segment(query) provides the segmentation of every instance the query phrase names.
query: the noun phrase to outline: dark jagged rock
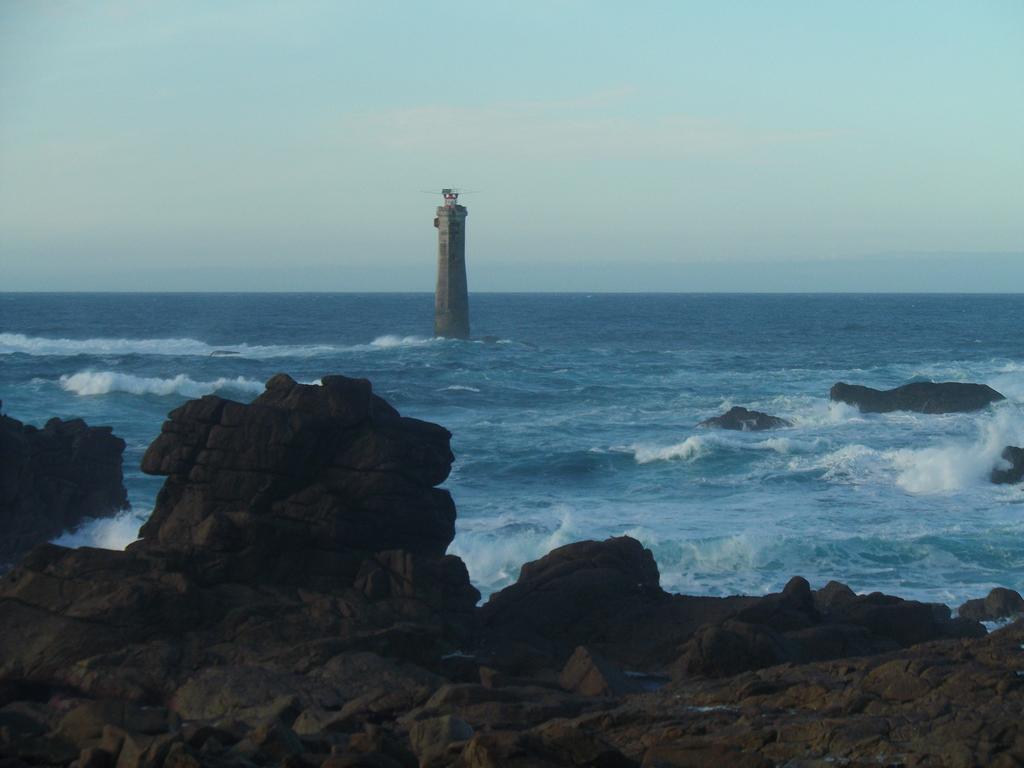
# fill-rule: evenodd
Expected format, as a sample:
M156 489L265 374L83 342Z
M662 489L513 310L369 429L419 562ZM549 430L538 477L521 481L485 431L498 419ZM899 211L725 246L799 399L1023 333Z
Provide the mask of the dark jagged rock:
M536 561L523 565L518 582L492 595L482 609L482 651L495 667L514 674L530 674L542 669L560 670L577 646L587 646L619 665L634 668L660 667L674 658L680 633L692 631L713 617L727 615L733 608L731 603L745 599L694 598L678 599L660 589L659 574L651 552L633 538L621 537L600 541L583 541L560 547Z
M431 665L471 632L479 593L470 585L464 563L443 553L454 534L455 509L448 492L433 487L447 478L452 458L446 429L402 416L372 392L369 381L326 375L321 386L302 385L281 374L269 380L266 392L248 406L213 396L191 401L174 411L143 460L144 471L169 475L138 541L123 552L43 546L35 550L0 583L0 682L21 680L111 698L167 703L179 688L209 667L259 668L273 675L303 674L347 655L367 651Z
M883 413L902 410L933 414L977 411L995 402L1006 399L1003 395L986 385L956 382L915 382L888 390L879 390L864 386L838 382L830 389L830 400L856 405L863 413Z
M735 406L722 415L701 421L697 426L742 431L759 431L793 426L791 422L779 417L773 416L757 411L752 411L740 406Z
M1024 448L1012 446L1006 446L1001 455L1001 459L1011 465L1006 468L994 468L991 474L991 482L999 484L1009 484L1020 483L1024 478Z
M89 427L81 418L65 421L53 417L41 430L6 416L0 416L0 572L34 547L78 526L85 519L109 516L129 507L122 472L122 456L125 446L124 441L113 435L111 427Z
M981 637L986 632L978 623L967 618L952 618L948 606L910 601L877 593L857 595L844 585L834 582L814 593L805 579L794 576L781 593L766 596L739 610L725 621L706 624L686 642L672 670L675 679L693 676L726 676L787 662L798 663L881 653L935 639Z
M482 609L482 655L489 666L514 674L534 674L543 669L561 669L577 645L585 646L622 668L652 673L668 670L677 678L698 675L719 676L786 662L801 662L882 652L941 637L974 637L985 633L975 621L951 618L947 606L918 603L876 593L862 596L835 582L814 593L805 579L794 577L781 593L759 597L710 598L668 594L661 589L652 555L636 541L625 536L600 542L581 542L556 549L539 560L524 565L518 582L495 594Z
M519 582L494 595L481 610L461 560L443 554L452 534L452 500L435 486L447 476L451 460L446 430L401 417L362 381L331 376L311 387L280 376L249 406L210 396L176 409L144 459L147 471L168 475L155 511L138 542L123 552L42 545L0 581L0 764L177 768L263 766L490 768L494 766L760 766L829 760L847 764L1019 765L1024 761L1022 632L1019 625L983 638L983 627L940 606L856 593L835 581L816 591L797 576L779 593L760 597L690 597L665 593L651 552L631 538L577 542L523 566ZM659 690L638 683L637 670L653 678L671 668L675 678Z
M1006 588L998 587L991 590L985 598L969 600L959 608L958 615L964 618L979 621L993 621L1019 615L1024 613L1024 599L1017 591Z
M323 552L399 550L436 557L443 554L454 535L455 507L448 492L434 487L445 480L451 467L450 432L436 425L404 417L372 392L369 381L327 375L321 386L299 385L284 374L268 380L266 391L247 406L212 396L192 401L172 412L161 433L143 456L143 472L168 476L150 520L143 526L137 548L154 551L239 553L253 547L306 554L315 559ZM288 572L302 563L288 563Z

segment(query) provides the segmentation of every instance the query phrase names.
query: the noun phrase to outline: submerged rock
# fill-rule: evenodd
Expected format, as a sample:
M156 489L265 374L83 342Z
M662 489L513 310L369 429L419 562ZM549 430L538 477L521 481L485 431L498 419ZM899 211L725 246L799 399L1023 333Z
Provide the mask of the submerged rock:
M1001 459L1009 464L1008 468L994 468L990 477L992 483L1003 484L1009 484L1018 483L1024 480L1024 448L1012 446L1006 446L1001 455Z
M883 413L902 410L933 414L977 411L991 404L1006 399L1003 395L986 385L956 382L915 382L888 390L879 390L864 386L838 382L830 389L830 400L856 405L863 413Z
M735 406L722 415L701 421L697 426L743 431L758 431L792 426L792 423L785 419L756 411L752 411L740 406Z
M106 517L129 507L122 471L122 457L126 442L112 434L111 427L90 427L81 419L65 420L51 418L41 430L6 416L0 416L0 572L34 547L78 526L84 519Z

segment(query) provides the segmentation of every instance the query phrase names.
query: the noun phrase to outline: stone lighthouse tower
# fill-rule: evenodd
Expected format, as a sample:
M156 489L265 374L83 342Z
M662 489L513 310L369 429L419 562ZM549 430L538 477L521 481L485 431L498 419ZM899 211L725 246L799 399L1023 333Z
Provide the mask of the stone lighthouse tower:
M462 339L468 339L470 333L467 278L465 259L465 222L468 213L466 207L458 204L458 191L451 189L443 189L444 205L437 208L434 225L438 230L438 269L435 299L435 315L434 330L435 336Z

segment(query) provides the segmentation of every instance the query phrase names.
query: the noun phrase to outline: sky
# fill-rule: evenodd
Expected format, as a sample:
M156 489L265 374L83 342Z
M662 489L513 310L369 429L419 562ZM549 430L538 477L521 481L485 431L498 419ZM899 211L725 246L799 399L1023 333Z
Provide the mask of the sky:
M471 291L1024 291L1024 4L1021 0L824 2L529 0L321 2L0 0L0 290L220 290L431 291L436 267L434 212L441 186L468 188L467 257Z

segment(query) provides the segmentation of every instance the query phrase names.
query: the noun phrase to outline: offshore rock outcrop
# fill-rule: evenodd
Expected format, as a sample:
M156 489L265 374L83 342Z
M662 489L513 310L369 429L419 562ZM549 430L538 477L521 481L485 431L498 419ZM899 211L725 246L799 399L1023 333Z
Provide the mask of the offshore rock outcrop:
M860 385L853 385L840 382L831 387L829 399L857 406L863 413L884 413L903 410L931 414L978 411L991 404L1006 399L1003 395L986 385L956 382L915 382L888 390L879 390Z
M1009 465L1008 467L996 467L991 474L991 482L998 484L1012 484L1024 481L1024 448L1008 446L1001 452L1001 459Z
M742 431L759 431L792 426L792 423L785 419L757 411L752 411L740 406L735 406L722 415L701 421L697 426Z
M958 616L978 621L990 621L1019 616L1024 612L1024 599L1016 590L1000 587L996 587L984 598L969 600L958 609Z
M113 435L111 427L90 427L81 419L66 420L51 418L41 430L7 416L0 415L0 572L34 547L78 526L85 519L109 516L129 507L122 472L123 440Z

